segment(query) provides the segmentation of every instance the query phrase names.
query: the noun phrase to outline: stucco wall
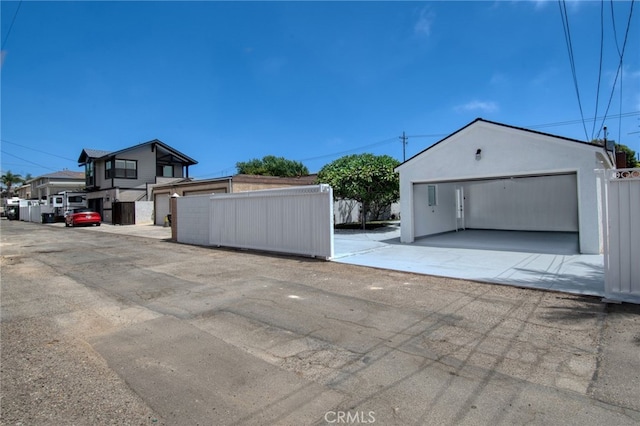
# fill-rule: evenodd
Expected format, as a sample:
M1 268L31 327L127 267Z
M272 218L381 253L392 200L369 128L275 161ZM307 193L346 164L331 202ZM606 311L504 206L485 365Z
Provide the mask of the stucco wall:
M477 229L578 232L578 205L576 189L576 174L524 178L511 178L495 180L470 182L464 185L465 195L465 221L466 227Z
M135 204L135 221L136 225L147 224L154 224L153 215L154 203L151 201L136 201Z
M602 150L590 145L546 135L520 130L480 121L476 122L399 166L402 220L401 242L412 242L416 236L414 218L414 188L415 183L451 181L463 181L471 179L522 175L542 175L552 173L577 172L580 245L582 253L600 253L597 179L594 170L598 168L609 167ZM476 151L481 150L480 160L476 160Z
M456 230L455 211L455 185L451 183L437 184L437 204L433 206L428 206L428 184L418 184L413 187L413 196L415 200L414 208L415 226L415 236L417 237ZM404 222L408 215L404 215L401 222Z

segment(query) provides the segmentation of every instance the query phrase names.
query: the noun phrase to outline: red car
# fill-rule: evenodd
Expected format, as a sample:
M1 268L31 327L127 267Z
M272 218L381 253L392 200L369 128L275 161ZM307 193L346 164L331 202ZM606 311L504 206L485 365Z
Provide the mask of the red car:
M99 226L101 225L101 217L99 213L95 212L90 209L86 208L76 208L78 209L73 209L70 213L65 215L65 227L74 226L88 226L92 225Z

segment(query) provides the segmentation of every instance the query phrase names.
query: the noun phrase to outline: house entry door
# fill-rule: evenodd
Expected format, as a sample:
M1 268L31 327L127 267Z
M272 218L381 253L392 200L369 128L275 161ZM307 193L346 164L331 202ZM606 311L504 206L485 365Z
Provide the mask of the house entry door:
M455 195L456 203L456 210L455 208L456 214L456 231L461 230L459 229L465 230L464 203L464 188L461 186L456 188L456 197Z

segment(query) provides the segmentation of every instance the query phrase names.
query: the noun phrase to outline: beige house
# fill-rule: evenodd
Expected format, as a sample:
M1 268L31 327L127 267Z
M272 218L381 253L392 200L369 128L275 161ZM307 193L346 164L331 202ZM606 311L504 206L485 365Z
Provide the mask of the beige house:
M203 180L185 180L153 185L154 216L156 225L162 225L170 211L170 198L175 194L181 196L208 194L233 193L258 190L299 186L316 184L317 175L312 175L297 177L281 177L250 175L243 175L239 175Z
M62 170L37 177L29 180L24 184L16 189L16 194L20 199L29 200L41 200L46 202L51 195L59 193L63 191L73 191L80 192L84 190L85 182L85 176L84 172L78 172L66 170Z

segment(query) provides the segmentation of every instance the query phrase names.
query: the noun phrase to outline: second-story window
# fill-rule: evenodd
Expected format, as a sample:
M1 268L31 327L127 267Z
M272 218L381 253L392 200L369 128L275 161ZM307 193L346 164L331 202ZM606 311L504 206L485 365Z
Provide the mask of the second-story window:
M157 176L164 177L175 177L174 172L174 167L171 165L158 165L157 168Z
M94 165L92 161L90 161L86 163L85 170L85 180L86 186L91 187L95 184L94 177Z
M105 176L107 179L112 178L120 178L137 179L137 161L133 160L122 160L117 159L105 162Z

